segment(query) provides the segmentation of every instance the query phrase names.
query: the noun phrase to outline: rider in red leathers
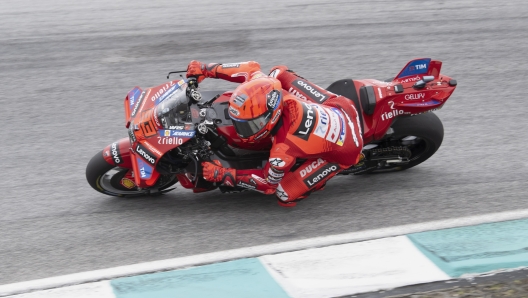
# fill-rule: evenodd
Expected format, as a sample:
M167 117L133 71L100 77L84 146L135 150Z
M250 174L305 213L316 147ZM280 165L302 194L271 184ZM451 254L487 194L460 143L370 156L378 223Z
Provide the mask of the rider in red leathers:
M239 136L246 142L258 142L269 138L273 139L269 159L264 169L238 170L222 167L219 161L202 163L204 179L230 186L237 186L255 190L267 194L276 194L279 205L287 207L295 206L297 201L308 196L311 192L322 189L328 180L341 171L354 165L359 161L363 143L358 114L352 102L348 98L331 93L297 75L285 66L275 66L269 76L262 72L258 63L253 61L237 63L222 64L212 63L207 65L197 61L191 61L187 70L187 77L196 77L199 83L206 78L220 78L228 81L241 83L234 91L229 102L229 114ZM298 161L305 161L299 166L295 166Z

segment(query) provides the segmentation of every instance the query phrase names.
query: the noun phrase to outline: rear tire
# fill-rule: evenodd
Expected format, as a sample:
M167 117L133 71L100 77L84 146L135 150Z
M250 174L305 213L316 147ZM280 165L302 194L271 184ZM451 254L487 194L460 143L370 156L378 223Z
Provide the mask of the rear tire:
M369 173L378 173L400 171L408 169L417 165L429 159L439 148L443 141L444 131L441 120L433 113L427 113L418 115L400 118L391 126L394 132L389 138L390 142L398 142L402 145L407 147L412 153L407 164L383 164Z
M168 188L178 182L177 178L173 175L161 175L156 185L148 189L138 190L137 188L129 189L120 184L120 180L128 173L129 169L114 166L110 164L104 159L102 151L100 151L90 160L86 168L86 178L91 187L97 191L107 195L123 197L129 197L145 195L158 194L163 190Z

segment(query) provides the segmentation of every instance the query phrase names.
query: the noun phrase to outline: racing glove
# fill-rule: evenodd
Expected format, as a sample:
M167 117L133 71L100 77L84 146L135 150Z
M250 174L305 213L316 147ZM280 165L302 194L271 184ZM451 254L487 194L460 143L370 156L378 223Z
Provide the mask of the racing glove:
M221 164L219 160L215 160L212 162L202 162L203 170L203 176L205 180L212 182L220 182L224 185L234 187L236 183L236 169L228 168L224 168Z
M202 63L196 60L192 60L189 64L187 68L186 76L187 78L192 77L196 77L198 83L200 83L206 78L205 71L205 64Z

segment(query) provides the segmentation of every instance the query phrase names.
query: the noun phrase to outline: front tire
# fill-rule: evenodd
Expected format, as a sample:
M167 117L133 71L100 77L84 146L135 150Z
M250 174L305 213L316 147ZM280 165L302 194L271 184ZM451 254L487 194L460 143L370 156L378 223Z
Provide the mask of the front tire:
M377 168L369 173L376 173L400 171L408 169L417 165L427 160L438 150L442 143L444 134L443 124L436 114L432 113L419 114L421 115L404 117L400 118L391 126L394 131L392 135L383 142L407 147L412 154L409 158L409 162L400 164L396 163L389 164L385 163L379 164Z
M113 196L125 197L129 197L154 194L159 194L161 191L166 189L178 182L177 178L173 175L161 175L156 184L152 188L139 190L135 187L131 189L124 187L120 182L130 170L126 168L117 167L108 163L103 157L103 153L101 150L90 160L86 168L86 178L90 186L98 192Z

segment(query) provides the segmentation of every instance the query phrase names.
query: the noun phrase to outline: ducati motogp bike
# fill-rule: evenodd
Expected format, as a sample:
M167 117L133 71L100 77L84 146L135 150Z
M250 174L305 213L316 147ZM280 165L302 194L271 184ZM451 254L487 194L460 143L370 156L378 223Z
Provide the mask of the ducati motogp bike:
M199 91L196 78L169 81L161 85L143 90L137 86L129 91L124 101L125 125L128 130L128 136L110 144L93 156L86 167L86 178L92 188L107 195L124 197L162 194L172 190L172 186L178 183L183 187L198 192L208 191L219 188L223 193L247 190L247 185L225 186L203 180L201 161L219 160L223 166L238 169L249 169L262 168L268 160L271 143L246 143L238 136L228 113L228 103L233 91ZM358 111L364 145L359 163L341 172L340 175L392 172L408 169L428 160L440 147L444 135L443 126L439 118L432 112L442 108L457 86L456 80L440 73L442 62L428 58L410 60L394 79L386 80L364 79L359 80L343 79L332 83L326 90L348 98ZM317 99L307 83L300 78L297 84L301 90L285 90L309 102ZM298 159L293 171L307 160Z

